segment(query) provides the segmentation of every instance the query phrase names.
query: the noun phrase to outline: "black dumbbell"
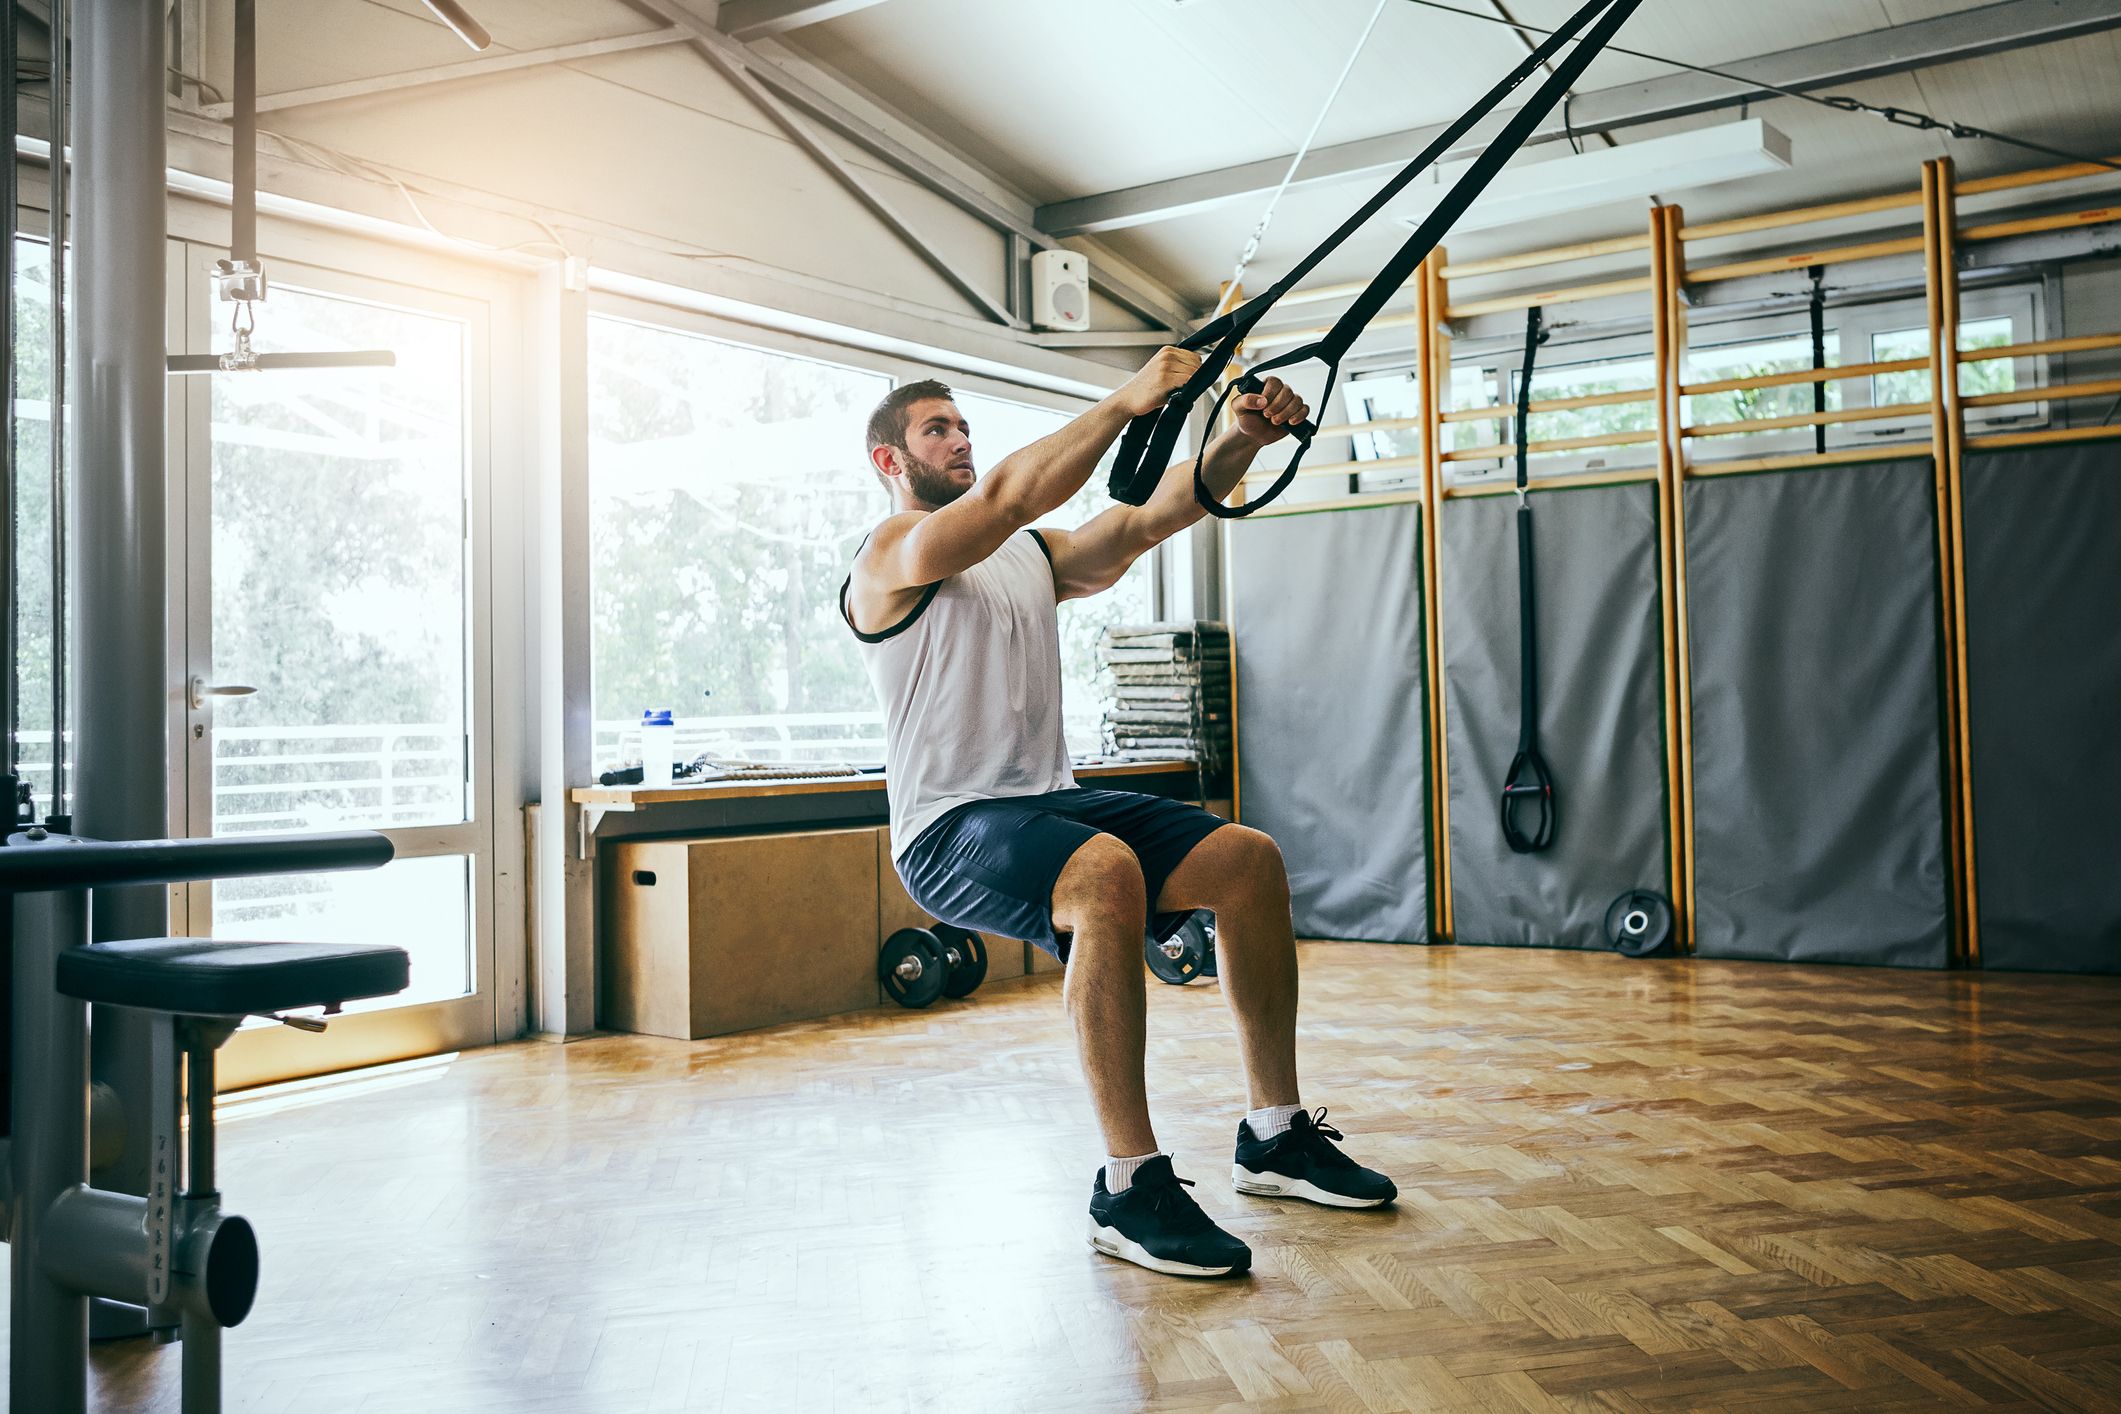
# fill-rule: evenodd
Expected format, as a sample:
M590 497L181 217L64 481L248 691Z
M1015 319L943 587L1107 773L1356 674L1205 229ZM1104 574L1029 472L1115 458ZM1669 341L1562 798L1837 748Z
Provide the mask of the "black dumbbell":
M988 971L988 956L981 936L968 930L938 923L931 931L942 943L950 970L943 994L953 999L960 999L970 995L983 983Z
M929 1006L940 997L963 998L976 989L984 979L988 964L986 949L980 935L939 923L934 929L902 928L889 936L879 954L878 977L886 992L901 1006L917 1009Z
M1215 950L1215 927L1212 914L1199 910L1168 939L1159 943L1153 936L1145 939L1145 958L1152 973L1167 984L1184 985L1198 976L1216 977L1217 973Z

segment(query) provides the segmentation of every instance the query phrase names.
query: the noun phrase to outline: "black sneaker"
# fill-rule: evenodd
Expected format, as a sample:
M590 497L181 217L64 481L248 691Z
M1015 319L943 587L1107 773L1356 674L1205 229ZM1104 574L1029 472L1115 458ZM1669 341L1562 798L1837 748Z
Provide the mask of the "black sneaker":
M1344 1139L1343 1133L1323 1122L1328 1111L1322 1107L1314 1115L1299 1111L1286 1131L1268 1140L1256 1139L1247 1121L1240 1121L1232 1175L1233 1185L1239 1192L1261 1196L1294 1197L1333 1207L1368 1208L1391 1202L1397 1195L1396 1185L1381 1173L1362 1167L1338 1149L1332 1141Z
M1169 1156L1159 1155L1141 1165L1128 1188L1116 1195L1107 1191L1102 1166L1097 1174L1090 1203L1089 1243L1099 1251L1161 1273L1207 1277L1241 1274L1249 1269L1253 1257L1249 1247L1216 1226L1184 1189L1192 1184L1176 1176Z

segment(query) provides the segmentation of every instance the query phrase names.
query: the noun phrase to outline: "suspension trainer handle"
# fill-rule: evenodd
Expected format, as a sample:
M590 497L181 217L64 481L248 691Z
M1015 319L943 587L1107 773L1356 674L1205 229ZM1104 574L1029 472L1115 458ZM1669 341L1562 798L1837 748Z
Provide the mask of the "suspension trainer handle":
M1216 498L1206 482L1204 472L1205 446L1196 457L1194 468L1194 492L1197 504L1210 515L1219 519L1237 519L1250 515L1279 496L1293 482L1318 430L1315 421L1305 420L1289 429L1296 440L1296 450L1279 476L1263 493L1240 506L1227 505ZM1230 380L1211 409L1208 422L1212 425L1231 396L1261 392L1265 384L1255 371ZM1340 370L1337 364L1330 366L1321 405L1330 398Z
M1233 359L1246 333L1271 303L1264 295L1225 315L1196 331L1176 346L1193 352L1214 344L1194 374L1159 409L1133 417L1122 434L1108 481L1108 494L1119 503L1137 506L1146 504L1170 462L1193 409Z
M1125 504L1144 505L1157 485L1193 408L1231 362L1243 340L1267 311L1454 143L1588 25L1589 29L1545 79L1320 342L1253 367L1252 375L1314 357L1329 366L1327 392L1318 402L1323 411L1342 359L1361 332L1545 117L1637 8L1642 0L1588 0L1479 101L1464 113L1268 291L1196 331L1179 346L1193 351L1215 344L1195 375L1157 412L1134 418L1122 437L1109 482L1112 498ZM1195 491L1202 505L1219 518L1241 518L1269 503L1291 484L1311 438L1300 434L1297 455L1269 490L1240 509L1222 506L1207 496L1203 473L1205 447L1195 459Z

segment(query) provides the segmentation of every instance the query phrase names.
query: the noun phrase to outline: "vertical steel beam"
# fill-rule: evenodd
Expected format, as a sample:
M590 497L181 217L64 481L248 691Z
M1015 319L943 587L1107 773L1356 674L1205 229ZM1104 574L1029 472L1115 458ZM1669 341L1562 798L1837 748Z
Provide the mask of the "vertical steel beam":
M88 894L73 891L0 896L0 906L12 907L14 1005L11 1018L12 1102L16 1122L9 1148L12 1195L7 1232L11 1273L9 1408L41 1414L82 1414L87 1400L87 1301L54 1277L43 1258L44 1227L60 1194L81 1184L88 1165L88 1104L85 1007L56 991L54 973L59 951L87 940ZM159 97L159 83L148 91Z
M166 269L165 6L157 0L88 0L76 14L76 326L74 386L79 410L77 471L72 489L77 593L73 626L78 734L74 814L78 831L114 841L159 838L167 828L165 495ZM138 1017L102 1009L92 1032L94 1070L124 1099L129 1133L147 1134L148 1038ZM154 936L166 932L166 903L157 886L96 890L93 913L97 939ZM113 1190L141 1195L146 1189L145 1157L136 1144L100 1182Z
M67 817L69 752L66 729L70 714L70 660L66 629L70 591L70 546L68 505L68 368L68 229L70 116L69 62L72 0L51 0L51 45L49 206L50 347L52 355L49 377L50 523L52 774L49 814Z
M0 301L0 408L9 435L0 440L0 788L7 798L1 803L10 830L15 820L15 789L17 784L19 712L17 681L19 646L17 630L15 453L13 430L15 423L14 390L15 384L13 299ZM0 291L15 289L14 236L18 207L16 162L17 92L16 30L20 19L9 3L7 24L0 31L0 139L10 157L0 175L0 202L4 202L5 228L0 230Z
M533 301L536 475L537 536L527 585L536 614L534 640L539 812L532 873L535 881L532 983L535 1030L551 1040L586 1034L595 1024L594 878L582 808L569 800L571 787L593 779L590 632L588 445L588 307L585 268L569 259L539 273Z

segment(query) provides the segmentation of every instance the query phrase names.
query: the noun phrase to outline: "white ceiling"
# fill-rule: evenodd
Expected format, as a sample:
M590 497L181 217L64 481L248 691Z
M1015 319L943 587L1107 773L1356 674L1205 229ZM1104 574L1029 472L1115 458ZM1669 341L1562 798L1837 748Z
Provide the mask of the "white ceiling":
M1375 9L1375 0L891 0L787 36L793 48L873 94L1041 203L1293 153ZM2121 149L2121 37L2110 33L1854 85L1856 95L2018 133L2066 148ZM1793 139L1794 169L1774 178L1658 195L1708 219L1915 185L1920 161L1949 152L1968 176L2044 164L2047 159L1989 142L1959 141L1782 98L1751 108ZM1317 135L1322 146L1447 120L1465 109L1525 52L1506 28L1390 0ZM1752 56L1973 8L1951 0L1646 0L1617 42L1688 62L1739 67ZM1099 238L1197 303L1210 302L1264 208L1264 197ZM1368 195L1370 183L1358 180L1286 196L1245 283L1255 289L1270 281ZM1453 241L1453 254L1474 255L1640 230L1645 208L1637 203L1571 215L1536 234L1501 229ZM1355 278L1374 269L1406 233L1383 219L1322 268L1320 279ZM1608 52L1590 65L1579 92L1665 76L1671 67ZM1574 10L1573 0L1506 0L1524 23L1553 26ZM1622 143L1736 117L1727 112L1617 133ZM1550 160L1567 152L1558 144L1528 151L1519 161ZM1450 0L1476 10L1489 0Z
M767 44L841 78L1036 204L1287 156L1297 148L1377 6L1374 0L883 0L795 31ZM269 128L531 200L578 202L569 211L645 207L639 225L770 263L789 241L748 238L745 208L832 185L744 97L683 47L644 50L436 90L414 90L270 115ZM1863 99L1912 107L2082 151L2121 151L2121 30L1853 85ZM1699 221L1915 186L1921 160L1949 152L1969 177L2044 164L2048 159L1986 141L1962 141L1780 98L1751 108L1793 140L1794 167L1772 178L1657 194ZM1389 0L1317 134L1321 146L1375 137L1454 118L1523 56L1523 44L1505 27ZM261 89L269 93L465 61L467 53L417 0L274 0L260 5ZM1967 0L1644 0L1619 42L1682 60L1738 68L1757 55L1974 8ZM1099 245L1201 307L1211 304L1265 205L1259 195L1187 216L1101 235ZM661 29L626 0L468 0L503 52ZM1255 291L1274 279L1371 193L1373 177L1292 191L1245 279ZM1646 203L1635 201L1542 223L1539 229L1460 233L1449 245L1458 259L1642 230ZM1320 281L1371 274L1406 235L1405 228L1382 218L1320 269ZM1670 75L1668 65L1606 52L1577 85L1584 92ZM1500 0L1529 25L1560 23L1576 0ZM1737 117L1729 110L1616 133L1622 144ZM233 0L205 0L207 34L228 34ZM741 189L722 176L738 150L760 149ZM216 40L202 67L225 88L225 44ZM1567 156L1555 142L1520 155L1529 164ZM714 197L720 223L686 213ZM923 275L901 292L925 299ZM1497 0L1447 0L1478 10Z

